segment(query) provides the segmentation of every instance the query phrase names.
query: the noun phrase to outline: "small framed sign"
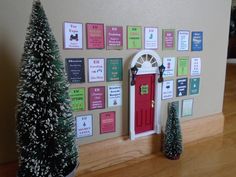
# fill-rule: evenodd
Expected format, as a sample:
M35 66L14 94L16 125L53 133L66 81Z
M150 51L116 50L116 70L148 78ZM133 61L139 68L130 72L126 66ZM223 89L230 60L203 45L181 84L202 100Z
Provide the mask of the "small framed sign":
M127 26L127 49L141 49L142 47L142 28L139 26Z
M81 23L69 22L64 22L63 30L64 42L64 49L83 49L83 25Z
M187 76L188 74L189 58L187 57L178 57L178 76Z
M178 51L188 51L189 49L190 32L191 31L183 30L179 30L178 33Z
M163 50L174 50L175 48L175 29L163 29L162 34L162 46Z
M201 59L199 58L191 58L191 76L199 76L201 73Z
M144 48L147 49L158 49L158 41L159 37L158 36L158 28L154 27L145 27L144 30Z
M79 138L88 137L93 135L93 116L91 115L78 115L80 116L76 116L76 122L77 138Z
M84 58L66 58L66 68L68 79L69 82L72 83L83 83L85 82L85 78L84 63Z
M72 88L70 89L69 90L69 95L71 102L71 106L73 111L84 111L85 109L85 88Z
M121 26L107 26L106 29L106 45L107 50L119 50L123 49L123 27Z
M107 80L108 82L113 81L122 81L123 79L123 65L122 58L107 58L106 63L107 63L106 67L107 75Z
M92 23L88 23L86 24L87 44L87 49L103 49L105 48L104 39L104 24Z
M88 96L89 100L88 107L89 110L100 109L104 109L105 107L105 86L100 86L98 87L92 87L88 88Z
M190 78L190 85L189 89L190 95L194 95L199 94L200 82L200 78Z
M100 113L100 132L101 134L115 132L116 130L116 120L115 111L110 111L112 112L108 112Z
M182 101L182 117L188 116L192 116L193 108L193 99L186 99Z
M91 82L101 82L105 81L105 70L104 72L105 64L105 59L103 58L88 58L88 81Z
M164 81L162 87L162 97L163 101L165 99L169 99L173 98L174 94L174 80L166 80L168 81Z
M174 57L164 57L163 60L163 65L165 66L165 70L163 74L163 77L173 77L175 74L175 64L176 58Z
M186 96L187 94L187 83L188 79L186 78L179 78L181 79L177 79L177 83L176 86L177 90L176 91L176 95L177 97Z
M121 106L122 104L122 86L120 85L115 85L111 86L108 86L108 99L107 97L108 101L108 107Z
M194 31L192 32L191 47L192 51L202 51L203 49L203 32L201 31Z

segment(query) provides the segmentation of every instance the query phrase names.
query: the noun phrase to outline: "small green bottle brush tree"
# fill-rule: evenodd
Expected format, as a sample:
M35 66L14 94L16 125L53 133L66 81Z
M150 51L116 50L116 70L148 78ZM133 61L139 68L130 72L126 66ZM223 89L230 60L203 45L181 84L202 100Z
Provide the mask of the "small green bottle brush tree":
M17 140L19 155L19 164L18 177L64 177L71 173L78 164L77 160L78 154L76 143L75 128L75 121L71 111L70 102L68 94L68 84L65 77L63 62L61 60L58 46L50 27L44 10L39 0L34 0L33 6L24 46L24 52L22 56L19 78L18 93L18 103L16 116L17 122Z
M180 123L178 113L178 102L173 102L168 104L168 116L167 120L166 125L164 136L164 143L163 150L165 155L168 159L175 160L179 159L180 156L182 152L183 147L182 144L182 137Z

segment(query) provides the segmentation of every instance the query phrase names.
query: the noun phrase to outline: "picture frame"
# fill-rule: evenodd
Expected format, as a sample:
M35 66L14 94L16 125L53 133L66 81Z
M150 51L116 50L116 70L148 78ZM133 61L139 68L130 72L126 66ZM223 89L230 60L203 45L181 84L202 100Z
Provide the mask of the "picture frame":
M87 45L87 49L103 49L105 48L105 44L104 29L104 24L100 23L86 23L86 33Z
M92 83L93 82L104 82L105 80L105 58L89 58L87 59L88 75L88 82Z
M192 116L193 114L193 100L194 102L193 98L189 98L191 99L186 99L182 100L182 112L181 116L183 117Z

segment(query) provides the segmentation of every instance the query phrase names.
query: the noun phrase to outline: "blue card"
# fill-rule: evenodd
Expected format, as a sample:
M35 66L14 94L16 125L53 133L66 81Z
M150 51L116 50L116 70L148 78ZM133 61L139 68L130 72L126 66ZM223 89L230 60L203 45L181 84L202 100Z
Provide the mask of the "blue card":
M177 85L176 83L177 87L176 94L177 97L186 96L187 94L187 78L179 78L181 79L177 79Z
M203 49L203 32L201 31L193 31L192 33L191 48L192 51L202 51Z
M72 83L81 83L85 82L85 78L84 65L84 58L67 58L66 61L66 69L68 77L69 82Z

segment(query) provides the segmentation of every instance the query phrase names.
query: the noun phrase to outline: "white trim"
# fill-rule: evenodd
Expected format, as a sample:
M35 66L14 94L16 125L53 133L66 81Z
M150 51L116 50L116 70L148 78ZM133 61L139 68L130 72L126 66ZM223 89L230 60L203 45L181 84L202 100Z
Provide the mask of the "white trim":
M230 59L227 59L227 63L232 64L236 64L236 59L234 58Z
M136 138L153 134L162 132L161 131L161 93L162 83L158 82L159 75L159 71L158 66L162 65L162 61L158 54L155 51L151 50L144 50L139 52L133 57L133 58L130 64L130 68L135 67L136 63L140 57L149 55L153 57L156 61L157 63L157 67L144 67L148 65L146 65L142 68L143 67L139 67L138 70L137 75L154 74L155 74L155 98L154 117L154 130L149 131L137 134L135 134L135 85L131 85L132 75L130 70L129 74L130 78L129 83L130 99L129 106L130 104L129 110L130 108L129 116L130 114L130 131L129 129L130 135L130 139L133 140Z

